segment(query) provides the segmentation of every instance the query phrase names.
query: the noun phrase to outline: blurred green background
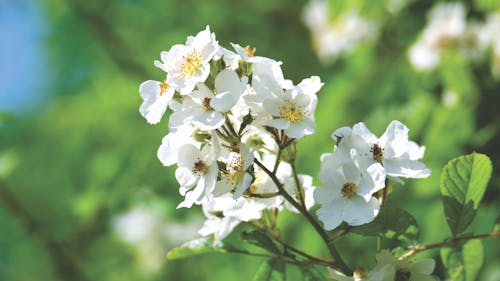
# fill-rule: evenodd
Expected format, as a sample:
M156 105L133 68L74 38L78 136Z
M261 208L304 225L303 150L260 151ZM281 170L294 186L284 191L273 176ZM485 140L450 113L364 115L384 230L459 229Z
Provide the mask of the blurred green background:
M436 1L407 1L399 13L390 13L387 8L389 1L331 1L333 15L354 5L360 9L361 14L375 21L379 27L378 38L359 46L333 63L322 65L315 55L308 31L301 19L306 1L274 0L235 1L229 0L157 0L153 1L113 0L0 0L1 45L0 132L0 281L56 280L152 281L157 280L250 280L262 261L258 258L229 255L210 255L169 262L164 257L167 250L197 235L203 221L200 208L175 210L181 199L173 173L174 167L164 168L156 157L156 150L167 131L166 119L156 126L148 125L138 112L141 99L138 93L139 84L147 79L162 80L164 73L152 65L162 50L166 50L209 25L221 45L228 47L230 42L257 47L257 54L283 61L284 75L297 83L303 78L318 74L326 84L320 92L316 114L317 133L302 140L299 145L299 171L317 175L320 166L319 155L332 150L333 143L329 136L335 129L363 121L379 136L391 120L399 119L409 127L411 138L427 147L424 161L433 171L432 177L424 180L409 180L403 185L396 185L388 200L414 215L421 227L421 243L437 242L450 236L443 214L439 193L440 169L448 160L462 154L477 151L489 155L493 161L494 173L476 220L468 232L481 233L491 231L500 207L500 171L496 168L500 163L500 82L491 76L489 54L472 65L454 52L446 53L439 68L429 73L416 73L407 60L407 52L426 23L426 14ZM320 239L301 218L286 213L279 218L284 238L317 255L326 254ZM374 265L375 240L363 238L352 234L339 245L350 265ZM500 280L500 239L484 240L485 260L479 280ZM466 1L469 17L481 19L491 12L500 10L499 1ZM446 103L443 95L448 91L456 92L456 103ZM300 272L290 267L288 276L292 280L300 280ZM428 251L418 256L438 257L438 251ZM444 277L439 258L435 275Z

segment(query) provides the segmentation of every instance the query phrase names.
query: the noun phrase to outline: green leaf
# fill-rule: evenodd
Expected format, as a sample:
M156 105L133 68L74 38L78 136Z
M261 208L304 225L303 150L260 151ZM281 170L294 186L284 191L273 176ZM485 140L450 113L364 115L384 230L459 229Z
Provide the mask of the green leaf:
M455 281L475 281L483 262L483 248L481 240L468 240L463 246L455 245L448 247L441 248L441 258L446 268L451 279Z
M393 240L398 240L406 243L411 244L418 240L419 234L418 226L416 220L407 212L401 209L386 204L382 208L379 214L374 221L364 225L353 227L350 232L368 236L378 236Z
M231 246L226 246L221 243L218 245L214 245L212 239L204 238L199 238L201 239L192 240L185 243L178 247L174 248L167 253L167 259L170 260L180 259L197 255L209 253L216 253L239 252L246 252L245 250L237 249Z
M260 231L256 231L246 232L246 231L241 233L241 238L252 244L264 249L270 252L275 253L281 255L281 252L276 244L267 235Z
M500 231L500 216L498 216L495 221L493 229L493 231Z
M269 259L264 262L259 268L254 276L253 281L281 281L285 280L285 266L283 263L276 259Z
M312 281L323 280L327 280L327 273L325 269L325 267L315 266L311 266L309 267L302 267L300 268L302 272L303 278L304 281Z
M473 153L469 155L459 157L452 160L444 167L441 179L441 188L442 198L446 219L452 233L456 235L464 231L472 221L477 211L477 209L482 198L491 175L492 167L490 159L485 155L477 153Z

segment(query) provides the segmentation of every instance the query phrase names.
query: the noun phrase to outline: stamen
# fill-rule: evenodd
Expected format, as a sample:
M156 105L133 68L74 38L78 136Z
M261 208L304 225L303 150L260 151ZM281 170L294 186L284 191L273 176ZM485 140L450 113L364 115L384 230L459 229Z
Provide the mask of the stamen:
M348 183L344 183L344 184L341 191L342 196L346 198L351 198L357 194L357 185L351 182L346 182Z
M253 57L256 51L256 50L255 46L254 48L251 48L248 44L244 49L246 52L248 56Z
M183 57L183 62L181 65L181 71L180 76L183 77L188 77L192 76L199 70L202 65L202 57L201 53L200 53L195 50L192 51L192 52L188 54Z
M166 92L167 92L170 87L168 83L166 81L162 81L162 83L161 81L159 85L160 87L160 96L161 96Z
M382 162L384 158L384 154L383 156L384 149L377 144L375 144L371 147L370 151L373 155L373 159L378 162Z
M194 163L194 167L192 168L192 172L195 174L204 174L206 173L208 169L208 165L204 162L202 160L198 160L198 161Z
M304 118L305 114L300 107L293 102L291 101L287 101L287 103L280 108L279 113L282 117L288 120L292 123L299 123Z

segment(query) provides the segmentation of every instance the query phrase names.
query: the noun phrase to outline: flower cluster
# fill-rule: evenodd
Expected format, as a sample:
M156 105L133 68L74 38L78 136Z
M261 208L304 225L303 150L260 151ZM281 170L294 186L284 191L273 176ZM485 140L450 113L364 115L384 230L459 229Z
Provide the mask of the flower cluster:
M495 75L500 75L500 41L497 36L500 29L500 16L497 14L492 14L488 16L486 22L472 21L467 22L466 16L467 12L463 4L459 2L455 3L439 3L435 5L429 13L429 19L427 24L418 40L410 49L408 53L411 64L419 71L426 71L434 69L439 65L443 52L450 50L456 50L466 59L472 61L476 60L482 56L490 45L493 50L492 70Z
M379 139L362 123L355 124L352 128L348 127L342 127L333 133L332 137L336 142L334 153L323 154L321 158L321 170L318 177L326 186L316 189L314 193L315 201L323 206L316 213L327 230L332 230L344 221L348 224L354 226L368 223L376 217L380 208L379 201L372 195L385 187L386 178L397 179L401 177L406 178L424 178L429 176L431 172L424 164L418 161L423 157L425 148L419 146L408 139L408 128L399 121L392 121Z
M389 251L385 250L377 254L376 258L377 263L373 269L368 272L363 268L356 269L352 277L348 277L330 268L329 267L330 277L339 281L372 281L395 280L422 281L433 281L437 279L431 275L435 266L435 261L431 259L424 259L417 262L413 262L408 260L399 260L392 255Z
M330 8L327 0L312 0L306 7L304 11L303 18L304 22L311 32L313 43L320 59L326 62L333 61L344 54L355 48L361 42L370 40L374 38L376 33L376 29L373 24L364 19L356 10L351 10L341 15L335 22L331 22L329 12Z
M220 46L208 27L193 37L188 37L186 43L172 46L169 51L161 52L161 61L155 61L155 65L166 73L162 81L149 80L142 83L139 91L144 101L140 108L141 115L150 123L157 124L167 110L172 110L168 122L169 132L163 139L157 155L165 166L177 164L175 175L180 187L180 194L185 198L178 206L190 208L193 204L201 205L207 220L199 232L203 235L215 234L216 240L224 238L238 223L258 220L265 209L280 209L286 205L275 182L266 171L273 171L272 174L289 195L296 196L296 190L302 190L306 197L304 205L312 205L312 177L300 175L292 176L290 164L281 160L278 151L289 146L297 139L313 133L315 129L314 116L317 100L316 94L323 85L318 77L314 76L304 80L297 85L284 78L280 62L265 57L255 56L255 48L232 44L232 50ZM300 183L301 189L295 188Z

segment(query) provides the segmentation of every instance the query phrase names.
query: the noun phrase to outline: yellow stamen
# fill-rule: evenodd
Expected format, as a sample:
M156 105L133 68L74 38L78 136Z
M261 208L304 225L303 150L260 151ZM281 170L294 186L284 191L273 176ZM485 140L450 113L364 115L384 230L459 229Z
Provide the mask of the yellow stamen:
M246 52L248 56L253 57L256 51L256 50L255 46L254 48L251 48L248 44L244 49Z
M162 81L162 83L161 81L159 85L160 87L160 96L161 96L166 92L167 92L170 87L167 83L166 81Z
M188 54L183 57L183 62L181 65L181 71L180 76L183 77L188 77L192 76L199 70L202 65L202 57L201 53L200 53L195 50L192 51L192 52Z
M292 123L299 123L304 118L305 114L302 110L300 110L302 109L293 102L289 101L287 103L280 108L279 114L284 118L288 120Z

